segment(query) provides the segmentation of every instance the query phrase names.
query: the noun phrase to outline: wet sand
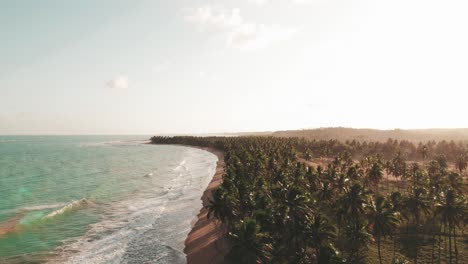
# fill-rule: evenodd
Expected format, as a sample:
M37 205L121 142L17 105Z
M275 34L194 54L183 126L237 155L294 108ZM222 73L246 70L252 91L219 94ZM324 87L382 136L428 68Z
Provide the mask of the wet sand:
M224 171L225 162L223 153L221 151L211 148L200 148L216 155L218 159L216 171L211 182L210 182L201 199L203 202L203 207L200 211L197 217L197 220L187 238L185 241L185 247L184 252L186 256L188 264L223 263L225 254L227 253L228 245L226 233L226 228L223 227L220 222L213 217L209 219L207 218L208 210L204 207L209 204L209 200L212 196L212 191L216 189L222 182Z

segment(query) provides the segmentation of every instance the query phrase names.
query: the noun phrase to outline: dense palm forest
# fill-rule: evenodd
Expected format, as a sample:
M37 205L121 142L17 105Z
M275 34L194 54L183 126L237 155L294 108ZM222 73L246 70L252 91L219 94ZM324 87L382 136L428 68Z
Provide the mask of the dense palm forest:
M227 229L232 248L225 258L228 263L457 263L465 263L468 258L468 244L465 227L468 219L466 185L463 177L468 163L465 145L446 142L430 142L415 144L405 141L389 140L385 143L367 142L312 141L296 138L252 137L152 137L152 142L156 144L181 144L217 148L225 152L225 175L222 185L213 192L213 197L208 208L212 217L216 217Z

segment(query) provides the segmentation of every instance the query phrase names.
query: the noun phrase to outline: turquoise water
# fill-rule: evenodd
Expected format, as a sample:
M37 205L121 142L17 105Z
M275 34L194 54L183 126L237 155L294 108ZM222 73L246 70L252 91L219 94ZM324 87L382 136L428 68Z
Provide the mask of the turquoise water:
M200 197L214 173L217 158L212 154L198 149L176 146L159 146L144 144L148 137L136 136L76 136L48 137L30 136L26 137L0 136L0 263L50 262L61 263L184 263L183 242L190 229L190 225L201 206Z

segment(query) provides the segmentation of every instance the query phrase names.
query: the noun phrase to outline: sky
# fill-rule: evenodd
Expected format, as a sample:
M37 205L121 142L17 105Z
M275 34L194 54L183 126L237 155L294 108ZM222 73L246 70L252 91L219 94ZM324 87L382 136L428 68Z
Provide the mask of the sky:
M169 0L85 0L77 1L47 0L39 1L17 0L0 0L0 134L144 134L211 133L250 131L268 131L336 126L385 129L402 128L453 128L468 127L466 115L468 58L468 1L400 0Z

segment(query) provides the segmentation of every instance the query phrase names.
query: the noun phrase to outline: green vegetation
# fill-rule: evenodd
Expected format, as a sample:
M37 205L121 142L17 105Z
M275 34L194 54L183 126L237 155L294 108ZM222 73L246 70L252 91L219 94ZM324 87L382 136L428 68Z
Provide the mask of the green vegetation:
M208 207L210 214L220 220L229 230L231 249L226 258L227 263L411 263L463 263L468 257L468 248L465 226L468 219L466 185L462 176L466 168L466 145L449 142L429 142L416 144L406 141L388 140L384 142L342 142L335 140L310 140L294 138L258 137L153 137L152 142L156 144L181 144L216 148L224 151L226 164L223 184L213 192L213 199Z

